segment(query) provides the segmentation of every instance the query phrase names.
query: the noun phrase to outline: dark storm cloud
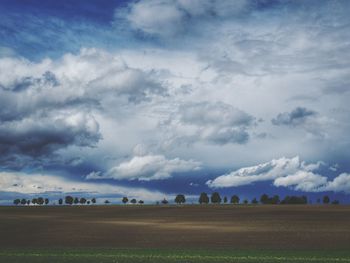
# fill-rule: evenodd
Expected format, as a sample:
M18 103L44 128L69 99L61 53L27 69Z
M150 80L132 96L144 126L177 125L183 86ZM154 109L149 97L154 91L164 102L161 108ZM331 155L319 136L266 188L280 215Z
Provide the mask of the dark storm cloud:
M290 112L286 112L278 114L276 118L272 119L272 123L275 125L291 125L295 126L303 123L307 120L306 119L316 115L317 114L316 112L303 107L298 107L296 108Z
M88 146L94 146L101 137L99 131L97 122L89 115L77 113L78 114L58 117L50 116L45 117L41 116L23 120L4 123L0 124L0 152L3 158L6 156L17 155L21 155L34 157L46 155L49 155L59 149L67 147L71 145L79 146L83 147Z

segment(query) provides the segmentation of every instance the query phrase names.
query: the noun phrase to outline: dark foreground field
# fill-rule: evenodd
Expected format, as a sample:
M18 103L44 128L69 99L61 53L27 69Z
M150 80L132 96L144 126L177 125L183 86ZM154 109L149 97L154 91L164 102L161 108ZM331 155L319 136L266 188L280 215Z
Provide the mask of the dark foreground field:
M350 211L350 207L342 206L226 206L185 206L181 207L143 206L37 207L0 207L0 262L91 262L308 262L350 262Z

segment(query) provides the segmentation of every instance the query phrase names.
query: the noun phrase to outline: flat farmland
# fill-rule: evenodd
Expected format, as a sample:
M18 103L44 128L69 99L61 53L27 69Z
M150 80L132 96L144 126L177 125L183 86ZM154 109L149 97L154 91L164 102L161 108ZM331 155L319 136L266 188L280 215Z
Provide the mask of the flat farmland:
M350 206L251 206L212 205L166 206L133 206L94 206L18 207L0 207L0 262L13 263L90 263L142 263L193 263L214 262L255 263L259 262L274 263L281 262L288 263L320 262L324 263L339 262L350 262Z
M212 205L202 206L196 205L180 206L129 206L95 206L1 207L0 212L0 248L7 248L64 248L74 249L93 248L107 248L172 249L257 249L310 250L337 249L350 250L350 206L281 206L240 206L226 205L216 206Z

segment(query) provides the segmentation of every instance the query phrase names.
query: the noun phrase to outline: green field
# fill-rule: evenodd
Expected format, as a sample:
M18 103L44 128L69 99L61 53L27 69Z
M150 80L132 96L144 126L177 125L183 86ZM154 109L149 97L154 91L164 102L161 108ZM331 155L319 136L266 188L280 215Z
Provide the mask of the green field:
M292 263L297 262L350 262L350 251L268 251L250 250L238 251L216 250L211 251L205 250L161 250L139 249L125 250L127 249L115 250L98 250L94 249L84 250L66 250L0 250L0 262L15 263L42 263L46 262L55 263L93 263L127 263L150 262L160 263L175 262L191 263L208 262L232 262L243 263L267 262L271 263L278 262L288 262Z

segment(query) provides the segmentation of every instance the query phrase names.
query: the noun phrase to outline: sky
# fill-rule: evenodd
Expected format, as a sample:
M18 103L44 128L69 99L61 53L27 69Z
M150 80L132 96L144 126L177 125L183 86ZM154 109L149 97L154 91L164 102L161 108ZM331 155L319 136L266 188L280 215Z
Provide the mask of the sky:
M265 193L272 195L306 195L313 201L326 194L343 202L350 202L350 106L350 1L344 0L235 0L149 0L145 1L81 0L44 1L36 0L0 0L0 203L5 204L18 197L46 196L54 200L66 195L93 197L118 203L124 195L151 203L167 198L171 201L177 193L185 194L190 202L196 202L200 193L217 191L226 196L237 194L244 198L251 199Z

